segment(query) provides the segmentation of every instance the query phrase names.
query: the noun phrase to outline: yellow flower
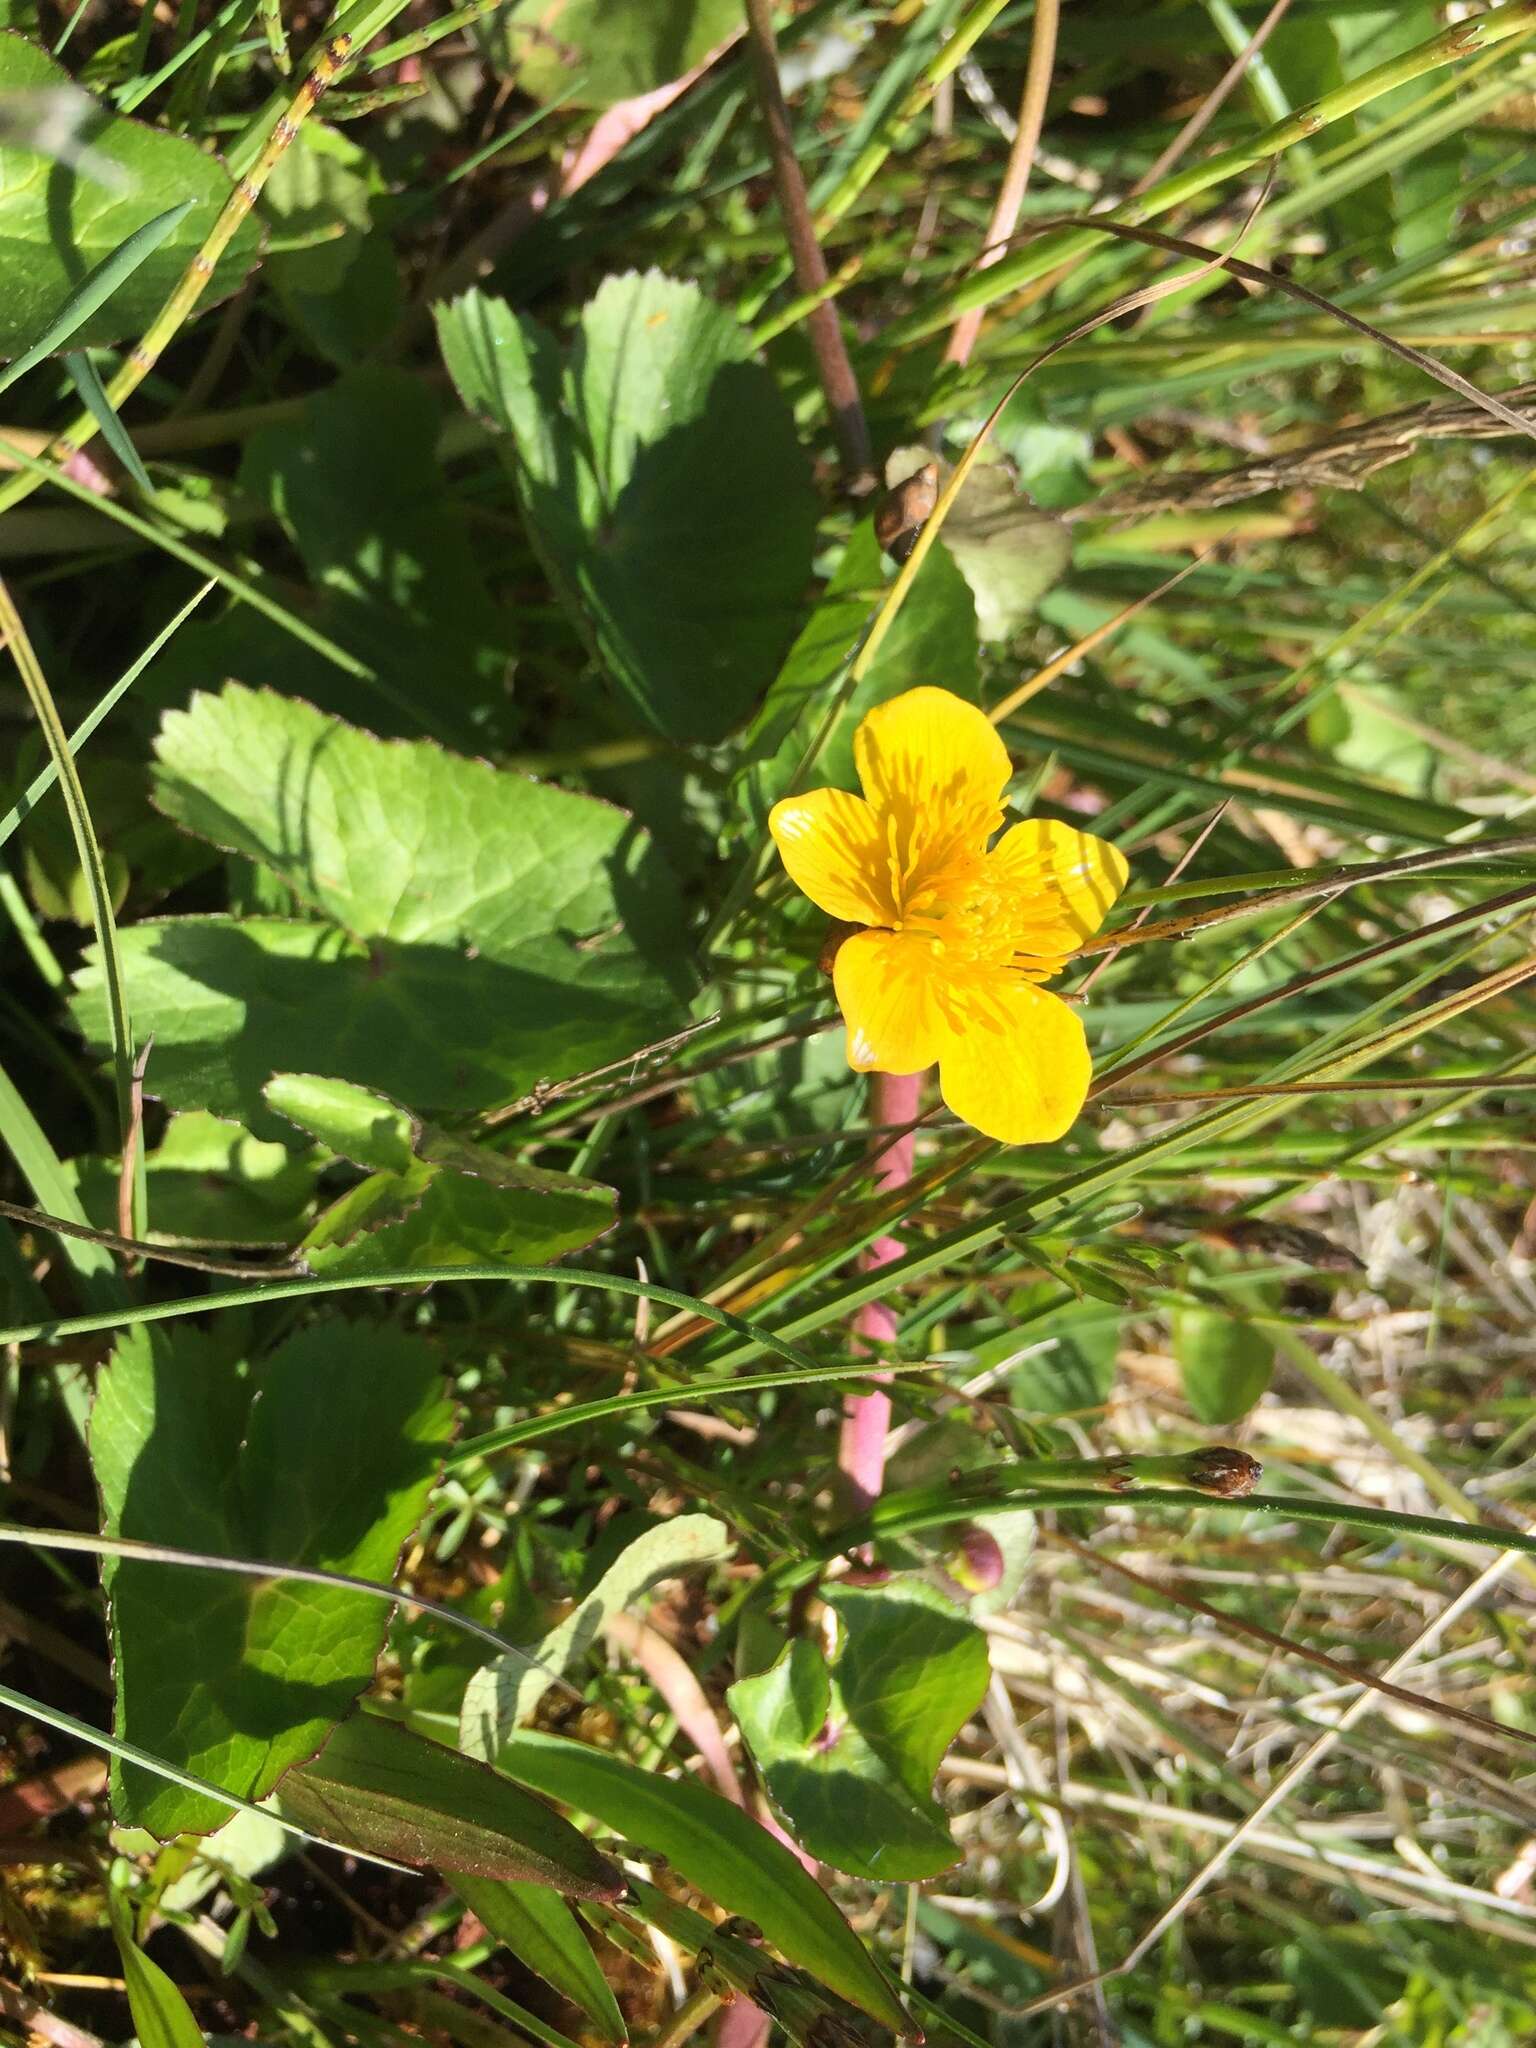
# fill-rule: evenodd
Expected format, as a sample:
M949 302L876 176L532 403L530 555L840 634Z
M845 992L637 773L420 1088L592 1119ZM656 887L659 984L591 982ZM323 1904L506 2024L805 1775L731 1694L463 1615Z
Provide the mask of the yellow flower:
M1068 1130L1083 1105L1092 1071L1084 1031L1076 1011L1037 985L1055 976L1102 921L1127 879L1127 863L1115 847L1065 824L1039 820L1015 824L991 847L1012 765L1003 743L982 711L945 689L921 686L870 711L856 732L853 748L864 797L826 788L782 800L771 811L770 829L791 880L830 917L865 928L841 943L834 962L834 987L848 1030L848 1061L855 1070L912 1074L938 1062L943 1100L956 1115L993 1139L1017 1144L1048 1141Z

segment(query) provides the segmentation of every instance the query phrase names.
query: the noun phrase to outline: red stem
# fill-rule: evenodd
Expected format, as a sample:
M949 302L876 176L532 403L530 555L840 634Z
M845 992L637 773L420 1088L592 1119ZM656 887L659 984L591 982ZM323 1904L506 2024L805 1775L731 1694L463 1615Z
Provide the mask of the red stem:
M883 1391L847 1397L837 1459L854 1513L869 1506L882 1491L891 1402ZM922 1075L872 1074L870 1094L871 1121L877 1126L911 1126L918 1117ZM876 1187L882 1193L901 1187L911 1178L914 1154L914 1132L906 1129L879 1154L875 1167ZM869 1303L855 1314L855 1352L867 1350L860 1338L885 1346L894 1340L898 1328L895 1312L883 1303ZM899 1259L906 1249L900 1239L879 1237L859 1256L861 1269L873 1270Z

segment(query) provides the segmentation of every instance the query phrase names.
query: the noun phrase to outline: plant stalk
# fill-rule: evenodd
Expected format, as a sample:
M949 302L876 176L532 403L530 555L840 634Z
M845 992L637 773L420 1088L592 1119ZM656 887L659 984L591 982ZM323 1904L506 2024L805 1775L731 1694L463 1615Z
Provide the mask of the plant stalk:
M858 1510L865 1510L878 1498L883 1486L886 1441L891 1413L890 1396L881 1390L846 1397L837 1461L848 1497ZM911 1179L915 1144L913 1125L918 1117L922 1075L874 1073L870 1085L870 1114L876 1126L895 1125L900 1133L879 1153L875 1165L876 1189L883 1194L903 1187ZM894 1309L876 1299L855 1311L855 1352L866 1352L871 1346L888 1347L897 1336L898 1322ZM895 1237L879 1236L860 1254L859 1269L873 1272L904 1257L905 1245ZM888 1380L888 1372L875 1377Z
M853 495L866 495L876 484L871 441L860 394L844 341L838 308L832 299L822 296L830 286L830 273L817 236L778 70L771 0L746 0L747 40L770 153L773 179L800 294L816 299L805 316L805 326L815 354L819 376L839 447L847 487Z
M1249 172L1383 95L1449 64L1536 31L1536 9L1529 0L1512 0L1509 4L1454 24L1417 47L1371 68L1263 130L1250 141L1196 164L1123 203L1111 218L1125 224L1139 224L1186 204L1229 178ZM1092 232L1069 228L1051 233L959 285L946 301L893 326L883 338L894 349L913 343L946 326L972 307L983 307L1046 276L1065 261L1092 251Z
M1040 140L1055 61L1060 0L1036 0L1031 46L1015 136L976 268L985 270L1005 256L1029 183L1035 151ZM968 362L983 321L984 307L972 306L959 316L946 348L945 361L963 368Z

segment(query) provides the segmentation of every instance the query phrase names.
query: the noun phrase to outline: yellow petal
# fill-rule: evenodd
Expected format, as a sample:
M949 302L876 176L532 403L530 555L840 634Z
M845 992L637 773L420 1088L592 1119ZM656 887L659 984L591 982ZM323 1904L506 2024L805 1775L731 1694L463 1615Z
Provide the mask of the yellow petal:
M912 934L868 931L851 936L838 948L833 967L835 993L847 1026L847 1062L857 1071L879 1071L897 1074L919 1073L934 1062L943 1031L933 970L935 953L930 941Z
M1116 846L1067 824L1043 819L1022 822L1005 833L987 860L987 870L1017 892L1021 949L1047 957L1069 955L1099 928L1128 879L1128 864Z
M810 900L834 919L861 925L894 923L885 845L875 813L862 798L842 790L820 789L779 801L770 813L769 828L790 878Z
M855 760L866 797L884 825L899 908L908 909L957 866L978 860L1001 819L1000 797L1012 771L1008 752L987 717L976 707L948 690L924 685L872 709L861 722L854 739Z
M966 987L940 1051L940 1086L944 1101L954 1114L987 1136L1008 1144L1042 1143L1060 1137L1079 1116L1091 1077L1091 1062L1080 1017L1064 1001L1014 974L997 974Z

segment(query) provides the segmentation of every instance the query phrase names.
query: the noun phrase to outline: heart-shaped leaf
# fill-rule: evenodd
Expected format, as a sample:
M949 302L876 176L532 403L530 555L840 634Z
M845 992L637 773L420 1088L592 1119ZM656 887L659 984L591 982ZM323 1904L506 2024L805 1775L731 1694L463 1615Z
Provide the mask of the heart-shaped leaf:
M790 412L766 366L754 361L746 331L697 286L650 273L609 278L581 314L576 347L567 362L546 333L500 301L474 292L437 312L443 356L465 405L504 435L530 532L552 581L617 684L652 727L683 742L717 740L745 719L790 641L810 566L816 504Z
M932 1781L951 1739L985 1693L990 1669L985 1636L938 1591L915 1579L900 1577L879 1588L831 1588L826 1595L840 1622L839 1647L830 1665L811 1641L797 1637L770 1669L732 1685L728 1696L772 1801L805 1849L837 1868L882 1881L923 1879L953 1865L957 1855L944 1814L931 1797Z

